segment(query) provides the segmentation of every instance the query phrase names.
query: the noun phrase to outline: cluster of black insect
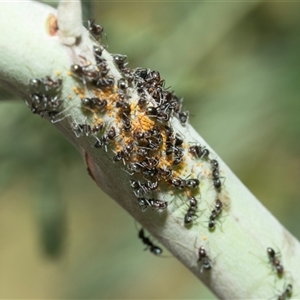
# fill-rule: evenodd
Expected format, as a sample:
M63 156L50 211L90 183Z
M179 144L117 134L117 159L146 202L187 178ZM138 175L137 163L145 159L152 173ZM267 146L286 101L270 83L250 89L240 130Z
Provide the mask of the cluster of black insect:
M87 61L83 64L75 64L71 66L71 73L80 80L84 86L96 92L92 97L81 96L81 109L88 115L97 115L98 119L107 114L114 117L113 125L109 126L101 121L84 124L73 124L73 130L76 137L93 135L95 139L94 148L102 148L107 152L109 147L113 152L112 161L116 163L123 163L123 168L131 177L129 184L136 198L136 203L144 213L149 208L155 211L162 212L166 211L170 202L158 198L157 193L161 191L172 191L175 195L187 196L187 208L183 216L183 225L189 228L198 217L198 211L200 191L200 180L191 174L187 176L180 176L182 170L188 167L188 160L193 158L199 161L210 161L212 186L219 194L222 186L218 161L210 157L209 149L199 145L191 146L184 141L184 137L172 125L172 118L177 118L182 126L186 126L190 112L182 110L183 98L178 97L175 93L165 86L165 82L158 71L145 68L129 69L126 55L118 54L111 54L115 65L119 70L122 77L116 80L111 76L104 53L104 47L96 44L93 49L95 63ZM88 23L88 28L93 37L99 42L104 28L93 21ZM218 204L211 213L209 221L209 228L212 229L222 209L222 202L218 199ZM211 260L199 255L199 262L204 261L202 269L208 269ZM143 231L140 231L139 236L150 248L149 240L143 236ZM131 99L132 90L137 92L137 99ZM161 253L151 251L156 254Z
M71 126L76 137L93 136L95 140L94 145L96 149L102 148L107 152L110 148L113 152L112 161L116 163L123 163L125 171L132 176L129 183L136 198L136 202L143 213L150 208L155 211L161 212L165 211L170 203L156 196L157 192L171 190L176 195L187 196L188 207L183 215L183 224L190 227L197 218L198 205L200 192L200 180L191 175L180 177L182 170L188 166L187 155L192 154L196 159L215 161L209 159L209 152L206 148L199 146L193 146L188 148L183 136L172 127L172 118L177 118L183 127L187 124L189 115L188 111L182 111L182 100L174 92L165 87L165 82L158 71L142 68L129 69L127 65L126 55L114 54L113 59L122 76L117 82L110 74L107 62L103 55L104 47L95 44L93 50L95 63L87 61L83 64L73 64L70 69L73 75L80 80L85 91L87 87L95 92L93 96L82 94L80 98L82 112L86 114L86 121L82 123L73 122ZM53 79L48 76L41 79L32 79L29 84L31 91L28 103L32 112L43 116L48 115L53 121L61 109L62 101L59 96L62 83L61 79ZM162 250L151 242L142 229L139 232L139 237L151 252L157 255L161 254ZM203 247L199 253L198 262L202 263L201 270L211 268L211 262ZM93 21L88 24L90 32L99 41L104 28ZM220 193L220 185L215 184L219 179L216 174L219 170L218 165L213 170L213 186ZM103 122L101 118L110 113L114 118L114 123ZM133 102L130 95L133 90L137 92L139 98ZM95 121L91 121L91 117L97 117Z
M74 134L75 132L76 137L84 136L88 136L92 135L94 136L98 133L103 129L103 123L98 124L93 126L93 125L86 124L82 124L74 123L72 127Z
M113 77L108 75L109 71L107 64L105 60L100 58L102 57L98 54L102 54L103 49L95 46L94 51L96 63L96 66L89 64L84 65L74 64L70 67L73 74L79 78L84 84L88 83L92 84L95 88L106 89L112 88L115 82Z
M49 75L44 78L36 79L31 79L29 83L30 90L29 99L25 100L32 113L40 115L41 117L48 116L52 121L59 112L63 101L59 98L59 94L61 87L62 83L62 79L52 79Z
M172 127L172 117L177 118L183 127L187 124L189 116L188 111L182 111L183 99L165 87L165 82L161 77L159 72L145 68L129 69L126 60L128 56L120 54L112 54L113 60L123 77L116 81L110 74L107 62L103 55L104 47L96 44L93 48L95 63L87 62L82 65L74 63L71 67L72 74L79 79L85 88L88 87L96 93L91 97L81 96L81 107L83 112L87 114L86 123L72 123L72 129L76 137L91 136L95 137L94 148L103 148L107 153L109 148L115 153L111 158L114 163L123 163L123 168L131 177L129 184L136 199L136 205L140 207L142 212L151 209L158 212L166 212L170 202L165 200L157 199L156 193L163 191L172 192L175 196L187 196L187 208L183 216L183 225L189 228L198 217L198 212L200 189L200 178L189 178L193 175L180 177L182 170L188 166L187 159L188 155L197 162L205 162L210 167L212 187L216 192L216 199L208 220L208 230L214 230L219 217L223 209L223 204L219 196L223 188L224 181L220 173L219 163L205 146L188 144L184 142L184 137ZM57 114L61 111L62 101L59 96L62 84L62 78L54 79L47 76L40 79L33 79L29 81L30 91L29 100L25 100L32 112L41 116L46 116L55 122ZM204 246L198 248L197 262L200 266L200 273L213 267L213 263ZM270 246L267 250L269 261L279 278L283 277L284 269L277 253ZM146 237L143 229L139 229L138 236L149 251L156 255L160 255L163 250ZM88 23L88 29L95 39L99 41L103 32L102 26L92 21ZM288 283L280 294L276 296L278 300L289 299L292 295L292 284ZM114 117L113 126L102 121L101 117L107 114ZM131 99L131 93L134 89L138 95L136 102ZM98 118L91 123L91 115Z
M99 138L97 138L97 140L94 145L95 148L98 148L105 147L105 148L107 152L107 146L110 141L114 140L116 136L116 132L115 127L112 126L106 133Z
M157 120L158 123L164 124L169 121L172 116L176 116L180 121L182 125L185 125L188 119L188 111L183 112L181 111L183 98L178 98L174 93L164 88L165 81L161 79L160 73L157 71L145 68L137 68L132 70L123 66L120 68L118 62L117 65L127 81L129 85L133 85L136 89L140 98L138 102L139 107L144 109L145 114L152 118ZM173 153L172 148L170 148L170 154ZM172 128L170 128L171 132L168 134L172 135Z
M184 164L185 149L183 147L183 138L180 134L175 132L169 121L173 116L178 117L180 122L184 126L188 120L182 116L188 116L187 112L181 112L182 100L173 93L164 88L164 80L162 80L158 71L153 71L149 69L139 68L132 70L123 67L119 69L123 74L129 86L137 90L139 97L137 104L139 111L150 119L156 123L148 130L133 130L133 141L136 147L137 160L128 162L127 166L128 172L132 176L136 175L144 177L144 183L139 180L131 180L130 184L139 204L143 211L148 207L158 210L163 210L167 208L168 202L159 199L155 199L152 195L158 188L165 185L169 189L175 189L175 194L177 191L192 194L194 189L199 188L200 182L197 178L191 178L185 179L174 175L178 167ZM184 218L184 225L190 225L196 217L197 201L195 197L191 196L189 200L190 206ZM150 199L144 196L150 194Z
M190 146L188 151L191 155L195 157L209 162L211 167L211 173L213 185L218 195L221 191L223 185L220 174L219 164L217 160L215 159L210 158L210 151L204 146L196 145L192 145L194 146ZM208 224L208 229L210 230L214 230L215 228L216 222L221 213L223 208L223 203L218 197L215 201L215 205L209 217Z

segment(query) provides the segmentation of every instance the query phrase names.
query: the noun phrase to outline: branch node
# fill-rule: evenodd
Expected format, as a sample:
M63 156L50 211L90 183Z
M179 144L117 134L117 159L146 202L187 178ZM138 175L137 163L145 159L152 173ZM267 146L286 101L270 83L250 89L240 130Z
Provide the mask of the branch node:
M61 0L58 6L57 10L58 32L59 37L62 43L68 46L74 46L82 34L82 13L81 2L79 1Z

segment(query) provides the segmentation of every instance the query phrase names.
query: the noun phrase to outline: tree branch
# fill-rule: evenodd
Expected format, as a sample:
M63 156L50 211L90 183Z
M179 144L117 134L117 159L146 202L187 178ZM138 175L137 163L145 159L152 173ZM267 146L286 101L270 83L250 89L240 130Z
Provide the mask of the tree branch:
M182 125L177 117L172 117L169 122L164 122L146 113L146 108L140 109L136 106L140 96L135 85L129 85L125 92L130 96L132 130L126 133L123 129L124 116L116 106L116 98L119 92L117 85L119 79L125 77L114 62L113 57L104 49L101 58L109 68L108 76L114 79L115 86L100 89L92 83L91 75L71 76L69 72L71 65L76 64L86 67L86 73L94 71L96 62L93 47L98 44L81 25L81 10L76 2L61 1L58 11L40 3L29 1L25 3L0 3L1 14L0 25L4 29L0 41L0 82L22 98L26 98L28 104L32 109L31 88L28 81L33 78L61 78L63 82L59 98L63 100L58 115L44 114L81 153L91 176L98 186L114 199L167 248L221 299L271 298L282 293L288 283L293 285L294 295L299 294L300 288L299 276L300 254L300 244L256 199L213 151L189 124ZM159 176L159 190L140 197L160 199L167 203L167 209L160 211L150 208L142 211L129 183L132 179L143 182L150 176L138 174L133 176L124 171L130 163L144 164L137 154L131 154L125 166L122 161L113 163L112 157L129 143L134 140L134 152L139 148L133 133L139 130L145 132L154 126L158 126L165 145L167 136L165 129L167 124L177 133L184 137L182 162L176 167L167 156L163 145L151 156L159 159L159 167L169 168L173 170L173 176L167 179ZM282 262L285 269L283 276L278 276L272 267L267 254L267 247L280 249ZM99 110L83 109L81 98L101 97L109 102L104 113ZM74 132L74 124L97 126L102 121L105 125L101 135L91 134L82 129L77 135L87 134L78 138ZM188 197L193 196L198 200L198 208L193 218L193 223L191 227L184 226L184 219L189 207ZM186 187L176 188L170 182L170 178L180 178L184 181L193 178L200 180L200 188L191 189ZM223 203L223 213L216 218L215 230L209 231L208 224L217 198ZM225 178L221 188L214 188L211 165L214 159L219 161L220 179ZM192 145L201 145L210 151L209 158L200 157L196 158L188 153L188 148ZM211 269L206 269L203 260L198 261L198 250L203 245L210 258ZM110 141L107 137L101 150L93 146L101 140L113 126L116 131L116 137ZM147 94L147 107L160 107L156 100ZM21 24L24 15L31 15L26 20L26 27Z

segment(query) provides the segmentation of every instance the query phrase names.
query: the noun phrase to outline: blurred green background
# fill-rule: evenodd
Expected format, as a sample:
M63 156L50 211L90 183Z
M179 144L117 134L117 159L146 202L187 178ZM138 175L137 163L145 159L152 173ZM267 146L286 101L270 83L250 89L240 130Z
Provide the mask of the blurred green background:
M300 100L300 3L241 2L96 2L85 2L85 19L94 18L104 26L107 38L103 38L110 52L127 54L130 67L146 67L159 70L169 86L185 98L184 107L192 112L190 121L200 133L245 184L258 198L296 237L300 239L300 207L299 203L300 155ZM98 189L87 174L84 164L79 155L50 124L32 114L22 101L0 101L0 114L0 298L101 298L120 299L133 298L214 299L213 295L174 258L158 258L143 250L132 218ZM1 100L10 100L14 97L3 90L0 95Z

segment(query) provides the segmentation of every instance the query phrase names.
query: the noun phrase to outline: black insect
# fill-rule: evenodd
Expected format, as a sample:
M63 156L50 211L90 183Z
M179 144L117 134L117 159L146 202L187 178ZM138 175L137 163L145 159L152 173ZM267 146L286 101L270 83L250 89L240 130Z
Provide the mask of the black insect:
M172 94L172 98L171 100L172 108L177 115L181 110L182 106L183 98L179 98L173 91Z
M144 132L137 130L133 132L133 134L135 141L139 144L143 142L144 138Z
M97 79L100 78L105 78L109 72L109 70L107 62L104 60L96 59L96 61L98 69L98 78L95 78L95 80L93 80L93 84L97 85Z
M144 168L142 171L142 173L143 175L151 180L155 180L158 174L158 170L154 167L155 168L147 169L149 168Z
M173 152L175 157L183 157L184 155L183 151L185 150L181 147L177 146L176 145L173 149Z
M126 118L130 115L131 111L131 107L129 102L125 101L124 101L118 100L120 101L116 101L116 107L120 109L120 112L123 118L126 117Z
M209 216L209 221L208 226L209 230L214 230L216 224L216 220L221 213L222 212L223 204L219 199L216 199L215 202L215 206L211 213L210 218Z
M170 119L170 114L168 112L159 110L156 115L157 120L165 122L168 122Z
M158 128L156 126L151 129L145 132L144 135L145 139L149 140L148 141L148 144L150 144L150 141L155 144L159 145L162 144L163 140L162 136Z
M220 191L222 184L222 183L219 177L215 178L214 176L213 180L213 184L216 190L219 191Z
M133 141L128 142L126 145L125 145L123 149L124 157L125 160L129 160L134 148L134 144Z
M167 208L168 204L169 203L161 200L155 199L138 198L137 200L140 207L141 207L142 211L147 211L145 210L149 207L153 208L157 210L163 210Z
M107 144L116 137L116 132L115 127L112 126L105 135L104 134L101 138L97 138L97 140L94 145L95 148L100 148L105 147L105 151L107 152Z
M109 140L113 140L116 136L116 132L115 127L112 126L107 133L107 137Z
M113 157L112 160L115 162L117 162L123 159L125 159L125 154L123 150L118 151Z
M118 88L122 90L126 90L128 87L128 83L126 79L122 78L121 77L118 81Z
M35 93L30 95L31 102L37 110L54 111L55 111L59 108L62 103L62 99L61 101L58 96L53 97L53 96L43 94Z
M46 116L50 117L51 121L53 121L55 116L59 113L60 107L63 101L57 96L53 97L53 96L37 93L34 93L30 95L30 101L29 103L26 99L25 102L30 109L33 114L37 114L41 116L42 117Z
M203 147L199 145L197 145L189 147L188 152L192 155L197 158L204 159L208 159L208 157L210 153L208 149L206 149L203 145Z
M55 80L50 77L51 76L46 76L45 78L37 79L38 78L30 79L29 83L30 87L34 89L37 92L53 92L58 93L62 85L62 79L59 78Z
M130 185L132 189L136 190L140 188L140 185L139 181L131 180L130 181Z
M122 121L123 125L122 127L125 132L127 132L131 131L132 126L131 125L131 121L129 117L123 117Z
M129 81L127 82L131 84L134 80L134 76L133 73L134 73L132 69L124 67L125 68L121 69L122 75Z
M174 151L175 147L175 139L173 135L173 128L168 126L165 126L166 141L166 148L165 152L167 156L172 155Z
M109 140L108 139L106 135L105 135L102 137L97 139L97 140L94 145L95 148L100 148L105 147L105 151L107 152L107 148L106 144L107 145Z
M43 94L38 93L34 93L30 95L30 99L32 104L33 104L37 107L44 108L47 106L48 100L48 96L47 96Z
M171 177L173 173L172 169L166 167L164 168L157 168L158 172L158 173L161 177L165 179Z
M219 169L219 164L217 160L213 159L210 161L210 162L213 169Z
M88 109L93 111L94 110L98 110L100 111L106 108L107 106L107 100L103 99L102 101L100 98L94 97L92 98L82 98L81 101L83 108Z
M188 226L192 224L192 223L197 216L196 213L196 211L198 207L198 202L196 198L192 196L193 197L189 197L189 206L188 210L185 215L184 218L184 225Z
M158 113L157 108L152 106L150 106L146 108L146 114L151 117L156 117Z
M42 80L41 79L33 78L34 79L30 79L29 82L30 87L36 89L34 90L38 90L40 87L42 83Z
M171 127L166 125L165 127L164 125L165 134L166 132L167 138L169 138L169 140L172 135L174 131L175 130Z
M123 161L125 165L125 161L128 161L133 150L133 142L129 142L129 143L125 145L123 149L117 152L115 156L112 158L114 162L119 162L117 161L123 160Z
M183 160L182 156L175 156L172 162L174 166L175 165L179 165L182 161Z
M201 274L203 271L204 270L208 270L212 268L212 262L207 253L204 247L205 246L201 246L198 251L198 258L197 262L200 263L201 263L200 272Z
M162 254L163 250L159 247L153 244L149 238L145 236L144 231L142 228L139 232L138 236L146 246L147 247L143 250L149 249L151 253L155 254L153 255L158 255Z
M71 72L77 76L83 76L84 74L84 67L81 66L77 64L73 64L72 66L71 64Z
M279 276L282 276L284 272L284 268L281 263L282 262L278 259L279 255L271 248L269 247L267 248L267 252L269 259L269 260L272 265L272 267L274 267L276 271Z
M98 71L99 70L94 69L92 65L90 65L82 66L77 64L73 64L72 66L71 64L71 71L73 74L75 76L81 80L84 85L86 85L86 82L97 82L98 79L100 75Z
M95 46L94 44L93 49L93 51L96 58L96 63L98 58L99 62L98 60L99 63L103 61L103 58L101 57L103 52L104 48L103 46Z
M174 148L172 144L170 145L171 144L166 144L166 147L165 154L168 156L172 155L174 151Z
M158 187L158 181L148 181L144 183L138 182L140 181L130 180L130 185L132 188L136 197L138 198L138 202L140 205L142 207L146 209L149 206L151 206L151 201L149 200L154 200L156 199L147 199L141 198L140 199L141 195L148 193L157 189Z
M54 91L56 92L61 88L62 84L62 79L58 78L60 79L53 80L50 76L47 76L41 80L43 85L44 85L46 91Z
M141 68L137 68L134 70L134 74L135 80L142 79L144 82L146 78L148 73L150 70L151 69Z
M160 145L158 141L155 139L148 138L147 140L146 147L148 147L150 149L155 151L159 149L159 145Z
M76 136L77 137L84 135L86 136L95 135L100 132L103 128L104 127L104 123L100 123L94 126L86 124L81 124L75 123L72 125L72 129Z
M139 162L140 166L143 168L151 169L156 167L159 163L159 158L157 157L146 157L145 159Z
M95 83L96 86L100 88L109 88L113 86L114 84L114 78L111 76L105 76L107 77L102 77L98 79Z
M210 160L210 161L212 168L212 174L213 184L215 188L218 192L220 192L222 185L221 178L220 180L219 164L217 160L214 159Z
M100 39L102 34L104 30L102 26L100 25L95 23L95 20L91 20L93 21L88 21L88 29L91 34L98 40Z
M158 71L155 70L151 71L150 70L150 69L147 70L147 74L145 78L145 81L151 83L156 83L160 84L161 83L161 79L160 74Z
M135 162L132 162L128 164L127 165L128 172L126 169L125 171L130 175L138 174L142 172L142 168L143 169L139 163Z
M288 299L292 297L293 288L292 284L288 284L285 289L282 293L283 294L279 295L277 299L280 300L284 300Z
M200 183L201 182L197 179L187 179L186 182L186 187L190 189L193 189L198 187Z
M129 155L131 154L134 148L134 144L133 141L131 141L127 143L124 148L124 152Z
M149 151L151 150L146 147L138 147L136 152L137 154L138 155L144 157L150 156L149 155Z
M127 55L119 54L112 54L114 61L120 70L123 70L126 66L129 63L125 63L126 58L127 60Z
M183 139L177 132L175 135L175 144L174 142L175 147L181 146L183 143Z
M168 180L168 182L174 187L180 189L182 189L186 187L186 181L184 179L177 177L175 177Z
M146 105L148 101L148 98L146 94L145 93L141 93L139 96L139 99L137 104L139 107L140 108L144 108Z
M133 190L134 193L136 197L140 197L141 195L145 193L145 192L141 185L139 181L134 180L130 180L130 185Z
M189 115L189 112L187 111L183 112L179 112L178 115L179 120L182 125L185 125L187 123Z
M192 179L188 179L186 180L178 177L176 178L176 177L171 179L170 178L168 182L174 187L180 189L185 189L183 188L192 189L197 188L199 186L200 182L199 180L194 178Z
M147 192L153 191L157 189L158 187L158 181L148 181L143 185L144 187L144 188L146 191Z

